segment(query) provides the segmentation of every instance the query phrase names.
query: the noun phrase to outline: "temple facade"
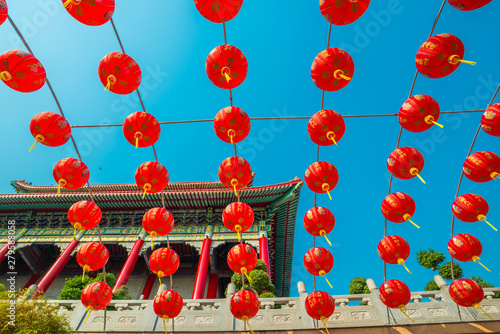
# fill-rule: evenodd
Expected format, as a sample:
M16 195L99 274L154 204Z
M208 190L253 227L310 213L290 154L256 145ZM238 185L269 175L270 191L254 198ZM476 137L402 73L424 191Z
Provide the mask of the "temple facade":
M98 228L79 232L74 240L74 230L67 218L67 211L72 204L81 200L90 200L87 189L70 190L64 189L57 196L57 186L36 186L24 181L12 181L16 194L0 195L0 281L5 284L6 278L14 273L17 290L30 287L44 293L50 299L57 299L66 279L83 273L76 260L76 253L86 242L99 241ZM175 229L168 235L170 246L180 255L180 267L173 276L174 288L186 299L205 299L222 298L233 274L226 261L227 252L239 241L237 235L225 228L222 222L222 212L227 205L236 200L233 190L225 188L220 182L195 182L191 183L170 183L164 190L165 207L174 215ZM94 200L102 210L101 231L102 243L109 249L110 257L105 269L118 277L115 289L126 284L133 299L153 299L159 287L158 277L150 271L148 263L151 252L151 239L142 227L142 219L145 212L151 208L162 206L161 194L148 194L142 200L142 193L135 184L91 185ZM275 295L279 297L289 297L293 251L295 222L302 181L297 178L291 181L267 186L254 187L252 182L240 191L240 201L249 204L255 212L255 220L251 229L243 234L244 241L256 249L260 259L268 265L270 277L276 287ZM154 239L154 248L167 247L167 236ZM8 235L15 243L15 255L8 256ZM99 272L91 272L92 277Z

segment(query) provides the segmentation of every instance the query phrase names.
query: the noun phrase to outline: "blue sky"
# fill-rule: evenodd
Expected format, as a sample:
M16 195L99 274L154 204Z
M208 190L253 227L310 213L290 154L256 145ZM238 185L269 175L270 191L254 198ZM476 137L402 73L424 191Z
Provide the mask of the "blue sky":
M113 17L126 51L142 67L143 79L140 89L147 110L161 121L211 119L221 109L229 105L229 93L214 86L205 75L205 60L211 50L224 42L222 26L205 20L197 11L192 1L150 1L146 4L130 0L120 0ZM239 15L227 24L228 43L239 47L248 59L249 69L247 80L233 91L234 105L242 108L252 117L291 116L312 116L321 107L321 92L312 82L309 70L314 57L326 47L329 23L320 15L318 2L269 2L245 1ZM399 126L396 116L379 118L346 119L346 134L337 147L321 148L320 159L333 163L339 171L340 182L332 192L332 201L325 195L318 196L318 205L326 206L335 214L337 224L330 236L335 264L328 277L334 288L330 289L323 279L318 279L318 288L336 294L347 293L349 281L355 276L372 277L379 286L383 281L383 264L375 249L383 234L384 222L380 205L388 190L387 156L395 149ZM427 38L440 6L440 1L374 0L363 17L351 25L332 28L331 47L342 47L352 55L356 68L352 82L341 91L325 93L325 107L346 115L396 113L407 98L415 70L414 58L418 48ZM73 19L56 0L11 1L9 12L45 69L70 123L74 125L120 123L131 113L141 110L135 94L120 96L104 91L97 74L98 63L107 53L120 50L110 23L97 27L85 26ZM400 266L388 264L388 277L402 280L414 291L422 290L435 273L418 266L414 253L421 249L433 248L449 256L445 246L450 238L451 208L462 166L481 116L476 113L441 116L442 130L436 127L422 133L403 132L400 146L412 146L422 151L426 162L422 175L428 183L424 185L418 180L394 180L393 191L405 191L416 200L417 210L413 220L422 227L419 231L410 224L388 223L388 233L403 236L413 251L406 264L414 274L410 275ZM492 39L500 29L500 2L494 1L484 8L470 12L461 12L446 4L434 33L452 33L465 44L465 59L477 61L477 66L462 65L450 76L435 80L418 76L413 94L429 94L437 100L442 110L485 109L500 79L498 40ZM0 130L3 135L0 193L14 193L9 180L25 179L38 185L55 184L51 169L59 159L76 156L70 143L58 148L38 146L32 153L27 152L34 140L29 132L29 121L37 112L58 111L47 86L36 92L24 95L0 84L3 119ZM265 185L303 177L305 169L316 159L316 147L307 136L307 120L282 120L278 121L253 121L249 137L240 144L239 155L248 160L256 174L255 185ZM166 166L173 182L216 180L219 163L232 154L232 147L216 137L211 123L164 125L157 147L159 161ZM134 183L134 171L142 162L154 159L152 149L136 149L125 141L120 128L74 129L73 134L85 163L90 167L90 183ZM482 262L493 270L490 274L477 264L463 264L465 276L478 275L498 286L500 282L497 256L500 252L499 235L484 223L468 224L456 220L456 233L471 233L483 243ZM312 238L303 229L302 217L313 204L313 192L303 186L296 229L292 286L292 294L297 295L296 282L301 279L312 292L312 278L302 266L303 255L312 245ZM472 192L483 196L490 204L489 221L500 228L500 209L497 204L500 181L479 184L464 178L460 194ZM0 52L16 49L26 50L7 21L0 28ZM488 150L500 154L500 138L490 136L481 131L473 151ZM318 239L318 245L328 247L326 241Z

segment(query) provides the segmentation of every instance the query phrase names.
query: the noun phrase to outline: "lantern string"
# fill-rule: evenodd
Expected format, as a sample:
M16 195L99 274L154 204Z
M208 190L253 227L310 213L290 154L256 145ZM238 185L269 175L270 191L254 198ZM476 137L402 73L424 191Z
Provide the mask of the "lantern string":
M405 268L408 273L412 274L412 273L407 267L404 263L404 261L402 264L404 268Z
M30 153L38 142L38 140L36 140L34 144L33 144L29 150Z
M158 162L157 157L155 146L154 143L152 146L155 159L155 162Z
M401 309L401 312L409 319L413 322L415 322L405 311Z
M326 281L330 287L330 288L334 288L333 287L326 276L324 276Z
M420 226L416 224L410 219L407 220L417 228L420 229Z
M252 334L255 334L248 321L245 322L246 324L249 328Z
M225 22L223 22L223 26L224 38L224 44L227 45L227 38L226 31Z
M490 270L484 265L480 262L475 260L474 262L477 262L479 264L489 272L491 272L491 270Z
M486 220L482 220L485 222L492 228L496 231L498 231L497 228L496 228L491 224L487 221Z
M492 320L494 320L483 308L482 306L479 306L482 312L483 312Z
M91 312L91 311L90 309L89 311L87 307L87 313L88 312L84 322L85 325L87 321Z

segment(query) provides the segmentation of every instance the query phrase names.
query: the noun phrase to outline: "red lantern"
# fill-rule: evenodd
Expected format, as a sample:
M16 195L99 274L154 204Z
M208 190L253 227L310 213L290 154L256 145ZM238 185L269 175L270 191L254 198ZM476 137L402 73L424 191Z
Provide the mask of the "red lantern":
M240 232L244 232L250 228L253 224L254 220L254 213L250 206L242 202L234 202L225 207L223 212L222 217L223 224L230 230L238 234L238 240L241 241L241 237Z
M481 183L490 181L499 178L500 172L500 158L495 154L491 152L485 151L480 151L475 153L474 153L467 158L463 166L463 171L466 177L472 181Z
M232 270L237 273L244 274L247 278L250 283L252 281L248 275L248 273L254 269L256 265L258 260L256 251L250 245L246 244L238 244L231 248L228 254L227 259L228 264L231 269Z
M332 24L337 25L347 25L352 23L360 18L365 12L370 4L370 0L320 0L320 7L321 13L326 20Z
M317 161L308 167L305 173L305 181L309 189L317 193L328 193L331 200L330 191L334 189L338 182L339 178L337 170L333 164L323 161Z
M183 307L183 299L179 293L173 290L163 290L155 297L153 305L154 311L157 316L162 318L164 326L165 332L167 332L166 323L169 319L173 319L179 315Z
M213 124L215 132L218 138L227 143L238 143L245 139L249 133L251 127L249 116L241 108L235 107L227 107L220 110L215 117Z
M19 92L27 93L39 90L45 83L46 77L45 69L38 59L32 55L24 51L12 50L13 51L8 51L0 55L0 78L9 87Z
M383 238L379 243L377 249L378 254L383 261L390 264L402 264L407 271L411 274L411 273L404 263L410 254L410 247L406 240L399 236L394 235L390 235Z
M330 233L333 229L335 225L335 220L334 216L330 210L326 208L322 207L314 207L305 214L303 221L304 226L308 233L314 236L324 236L331 247L331 244L326 235Z
M327 333L329 333L326 323L329 317L334 313L335 309L335 302L333 297L329 293L321 291L316 291L311 293L306 297L305 304L306 311L309 316L314 319L322 322L325 326Z
M484 221L491 227L496 231L498 230L493 226L486 220L486 216L489 210L488 204L484 198L478 195L474 194L465 194L456 198L452 206L452 211L455 217L456 217L462 221L470 223L480 221Z
M471 235L462 233L454 236L448 243L448 250L452 257L460 261L464 262L468 262L472 261L477 262L487 270L490 272L492 272L480 262L479 262L482 251L482 246L479 240L475 237Z
M237 190L248 185L252 178L252 171L250 166L248 162L244 159L236 156L232 156L224 160L221 164L218 171L219 178L221 183L228 188L233 188L236 196L237 196Z
M385 282L380 286L379 291L379 297L382 302L388 307L392 309L399 308L402 312L406 316L412 321L413 321L406 313L406 305L410 302L411 298L411 293L409 289L406 284L396 279L392 279Z
M84 288L81 294L81 303L85 306L88 313L87 317L84 323L87 321L88 317L92 311L97 311L103 309L111 303L112 297L112 291L111 287L107 284L103 282L95 282L90 284Z
M199 13L208 20L215 23L224 23L229 21L235 17L239 12L242 6L243 0L195 0L194 2Z
M416 56L416 65L418 72L429 78L440 78L448 75L455 71L462 62L473 65L477 64L474 62L463 60L464 52L464 46L460 39L453 35L449 34L440 34L432 37L425 41L419 49Z
M350 55L344 50L337 48L328 48L317 55L312 64L311 71L311 76L315 85L322 90L327 91L336 91L345 87L350 81L354 73L354 64Z
M387 161L387 167L391 174L398 178L403 179L411 179L417 176L425 185L425 182L420 174L424 166L424 159L422 155L419 151L414 148L408 147L400 147L393 151L390 155Z
M440 115L440 110L439 105L435 99L427 95L415 95L405 101L399 111L399 122L404 129L413 132L421 132L431 128L434 124L442 128L444 127L436 122Z
M416 208L415 201L407 194L400 192L389 194L383 201L381 208L383 214L386 219L392 222L396 223L400 223L408 221L418 228L421 228L414 223L411 219L415 212Z
M152 115L146 112L134 112L126 118L123 124L123 133L128 142L136 147L148 147L155 144L159 138L161 130L160 125L156 118Z
M481 121L481 126L484 131L490 135L500 137L500 103L489 106L482 116Z
M98 270L104 267L108 261L109 257L109 253L106 247L102 244L95 242L91 242L86 244L80 248L77 254L77 262L83 269L82 283L84 280L85 272L94 271Z
M128 94L138 89L142 78L140 67L131 57L123 53L117 52L112 52L107 55L100 61L98 69L99 78L104 86L112 92L118 94Z
M54 167L53 172L53 176L55 180L58 185L57 193L59 196L61 187L68 189L77 189L82 187L88 182L89 178L89 171L86 165L81 161L77 159L73 158L66 158L59 161Z
M86 25L93 26L99 26L104 24L109 21L112 17L115 9L115 0L95 0L91 1L85 0L62 0L64 6L70 15L78 21Z
M258 297L252 292L247 290L239 291L232 296L230 302L230 310L234 317L241 320L245 322L253 333L253 331L250 326L248 322L251 319L257 314L260 306Z
M146 162L140 165L136 171L135 176L135 180L137 185L140 189L144 191L142 198L144 199L146 193L156 193L160 192L168 185L169 179L169 175L167 170L162 164L155 162L149 161L151 162Z
M151 237L151 248L153 251L153 245L154 239L158 236L164 236L170 233L174 227L174 218L172 214L167 210L163 208L156 207L156 208L149 209L143 217L142 223L143 227L146 231Z
M312 141L317 144L323 146L337 145L337 143L343 136L345 132L345 125L343 117L340 114L333 110L326 109L320 111L313 115L308 124L308 134Z
M4 1L6 0L0 0L0 25L1 25L7 20L8 14L8 7L6 2Z
M30 131L32 135L36 140L36 141L30 149L30 152L38 142L51 147L60 146L66 143L71 137L71 127L64 117L55 113L49 112L42 112L33 117L30 123Z
M458 279L450 284L449 288L449 292L450 296L454 302L463 307L474 307L474 309L480 308L491 320L493 320L491 316L483 309L479 303L484 299L484 292L482 287L476 282L470 279Z
M90 201L80 201L73 204L68 211L68 219L71 224L75 229L74 233L76 234L77 229L83 230L87 230L91 229L95 227L100 223L102 216L101 210L98 205Z
M180 260L178 254L173 250L169 248L159 248L152 253L149 259L149 266L151 270L154 274L158 275L161 286L161 278L167 276L173 275L177 270L180 264Z
M315 276L325 276L325 278L330 287L333 288L328 280L325 275L333 268L334 260L332 254L326 249L322 247L313 247L307 251L304 257L303 262L306 269L309 273Z
M243 53L237 48L234 46L225 44L227 45L221 45L213 49L208 56L206 62L206 73L213 84L222 89L233 89L240 85L246 78L248 70L248 65L247 60Z
M486 5L492 1L493 0L448 0L451 6L459 10L464 11L471 11L482 7Z

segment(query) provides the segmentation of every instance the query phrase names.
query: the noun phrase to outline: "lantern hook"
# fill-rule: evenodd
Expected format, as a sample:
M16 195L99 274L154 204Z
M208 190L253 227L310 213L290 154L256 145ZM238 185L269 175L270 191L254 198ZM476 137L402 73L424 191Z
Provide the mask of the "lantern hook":
M10 72L6 71L2 71L1 73L0 71L0 78L5 81L10 81L12 78L12 76Z

